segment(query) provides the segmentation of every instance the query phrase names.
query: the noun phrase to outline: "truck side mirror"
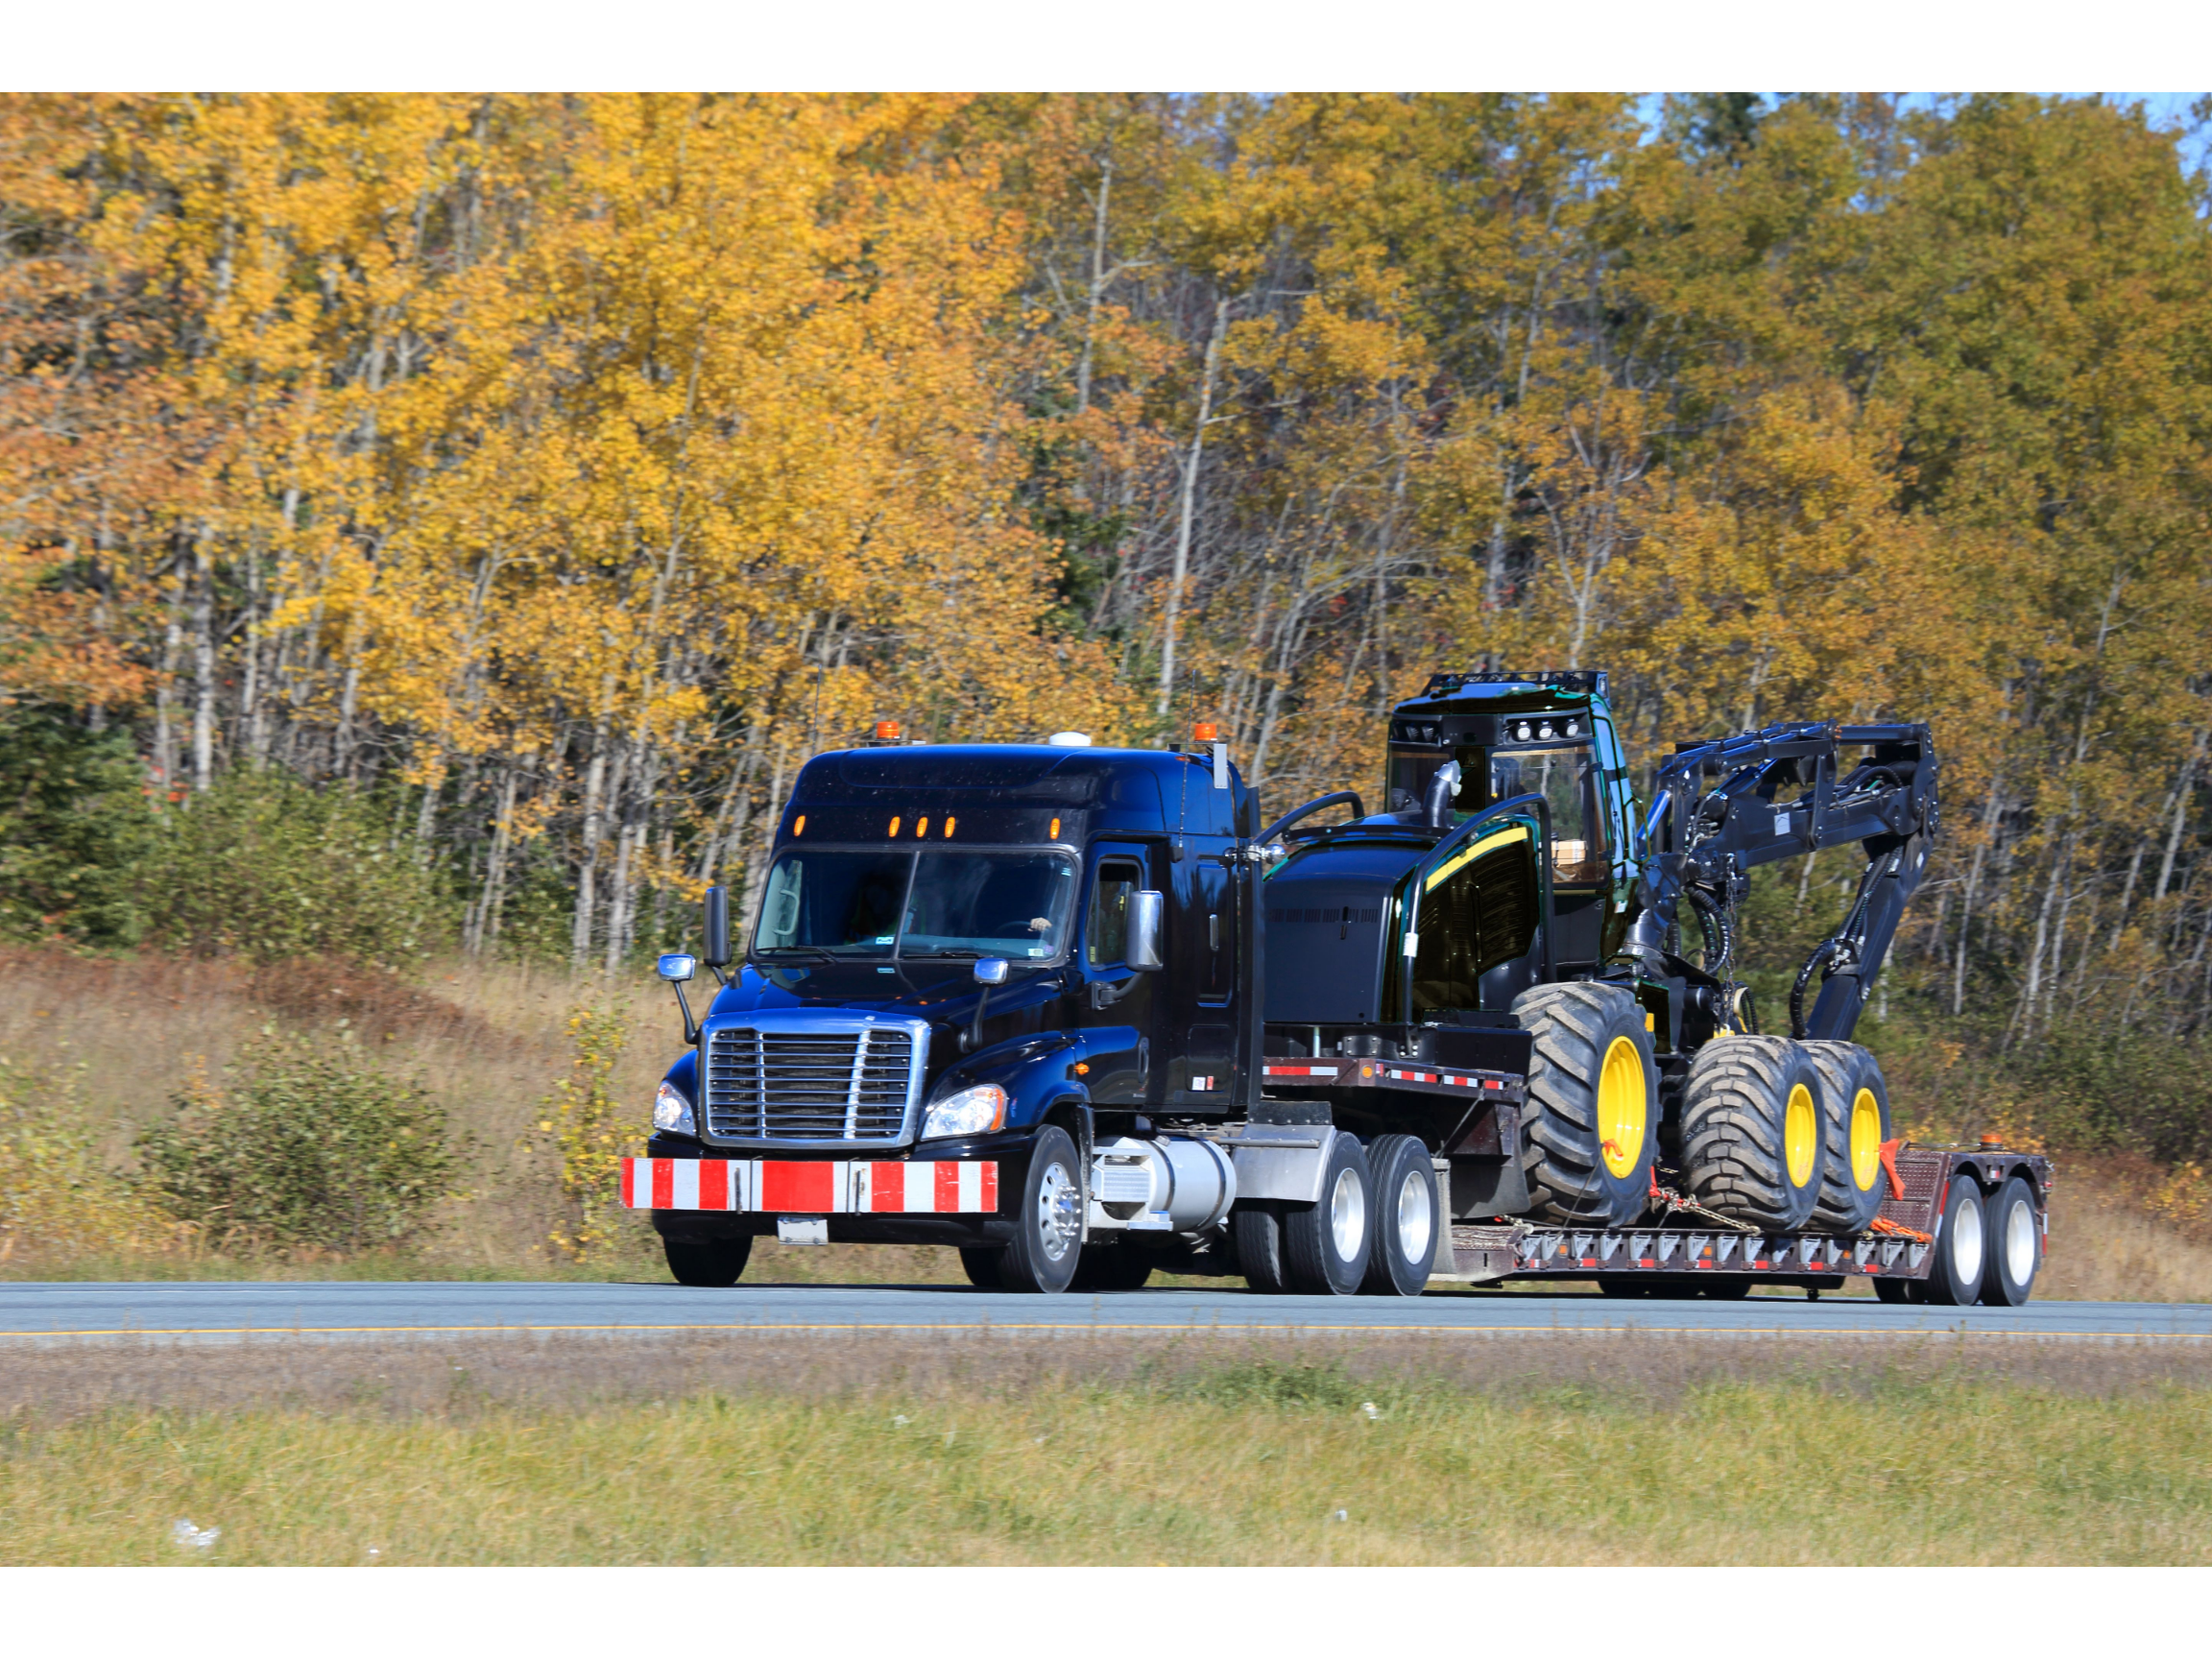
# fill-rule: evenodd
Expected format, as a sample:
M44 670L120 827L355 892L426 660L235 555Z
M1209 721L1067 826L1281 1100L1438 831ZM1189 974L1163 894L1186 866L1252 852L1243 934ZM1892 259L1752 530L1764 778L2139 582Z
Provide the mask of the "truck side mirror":
M669 953L659 956L657 964L657 973L661 978L673 984L687 982L694 977L697 968L697 959L686 953Z
M1164 968L1163 934L1165 901L1161 891L1139 890L1131 894L1127 924L1125 961L1131 969L1142 972Z
M704 904L704 960L709 967L719 970L732 960L727 889L719 885L707 888Z

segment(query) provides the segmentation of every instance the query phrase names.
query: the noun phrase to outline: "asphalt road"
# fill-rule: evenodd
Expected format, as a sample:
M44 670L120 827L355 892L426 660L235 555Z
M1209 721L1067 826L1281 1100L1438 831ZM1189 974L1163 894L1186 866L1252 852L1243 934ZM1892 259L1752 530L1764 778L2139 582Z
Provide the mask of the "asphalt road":
M1264 1297L1238 1289L1173 1289L1041 1298L939 1286L742 1286L727 1290L685 1288L668 1284L269 1282L263 1283L0 1283L0 1339L160 1334L217 1341L256 1334L382 1335L525 1331L720 1330L904 1331L988 1328L1009 1332L1404 1331L1618 1330L1856 1334L1968 1330L2032 1335L2212 1337L2212 1305L2039 1301L2018 1310L1888 1306L1859 1298L1756 1297L1734 1303L1696 1300L1631 1302L1596 1295L1440 1291L1419 1298Z

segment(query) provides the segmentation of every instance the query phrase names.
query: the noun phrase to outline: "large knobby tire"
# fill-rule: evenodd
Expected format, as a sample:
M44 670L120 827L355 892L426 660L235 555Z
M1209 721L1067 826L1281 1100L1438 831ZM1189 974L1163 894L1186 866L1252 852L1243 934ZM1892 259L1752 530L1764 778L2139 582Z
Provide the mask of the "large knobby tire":
M1690 1196L1726 1217L1769 1233L1794 1232L1806 1225L1820 1195L1821 1145L1820 1075L1802 1044L1779 1037L1725 1036L1707 1043L1694 1060L1685 1088L1682 1114L1684 1181Z
M1936 1230L1932 1267L1926 1283L1926 1301L1941 1306L1971 1306L1979 1302L1987 1257L1987 1232L1984 1197L1974 1177L1961 1172L1952 1181Z
M1282 1218L1285 1270L1290 1289L1302 1294L1356 1294L1364 1276L1374 1234L1375 1206L1371 1172L1360 1143L1351 1134L1335 1134L1324 1167L1319 1200L1311 1204L1286 1204Z
M1851 1043L1820 1041L1801 1044L1820 1075L1823 1138L1819 1192L1812 1215L1813 1228L1849 1236L1866 1232L1888 1192L1887 1177L1881 1163L1881 1145L1891 1139L1889 1103L1880 1065L1865 1048Z
M1512 1015L1534 1038L1521 1123L1521 1160L1534 1218L1568 1224L1623 1227L1635 1224L1648 1205L1659 1121L1656 1065L1645 1010L1631 994L1618 986L1575 982L1536 987L1514 998Z
M1429 1151L1421 1141L1403 1134L1380 1136L1365 1148L1374 1186L1373 1243L1361 1288L1368 1294L1415 1296L1423 1292L1433 1265L1443 1230L1437 1196L1438 1182Z
M1981 1300L1984 1306L2020 1307L2029 1301L2040 1261L2040 1229L2033 1195L2028 1182L2016 1174L2007 1180L1985 1209L1985 1264Z
M1145 1285L1154 1270L1150 1253L1124 1239L1117 1240L1109 1237L1108 1242L1084 1244L1070 1289L1083 1292L1116 1292L1139 1290Z
M1272 1202L1247 1201L1238 1204L1231 1216L1231 1232L1239 1270L1253 1291L1262 1294L1286 1294L1290 1288L1284 1248L1281 1205Z
M1003 1249L998 1246L961 1246L957 1252L965 1274L972 1286L981 1289L996 1290L1001 1288L1000 1266Z
M1080 1262L1085 1198L1082 1168L1072 1142L1064 1130L1049 1124L1040 1131L1034 1143L1014 1217L1014 1239L1001 1253L999 1270L1002 1287L1010 1291L1053 1294L1067 1290Z
M747 1264L753 1240L749 1235L711 1240L687 1240L663 1238L664 1256L672 1275L680 1285L697 1287L728 1287L735 1285Z

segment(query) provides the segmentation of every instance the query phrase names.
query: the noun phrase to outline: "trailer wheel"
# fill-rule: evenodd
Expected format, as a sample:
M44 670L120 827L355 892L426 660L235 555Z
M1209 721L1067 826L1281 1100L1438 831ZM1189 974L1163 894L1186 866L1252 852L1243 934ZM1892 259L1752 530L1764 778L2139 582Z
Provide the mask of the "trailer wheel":
M961 1246L958 1253L964 1272L971 1285L978 1288L994 1290L1002 1288L999 1267L1004 1247L995 1246Z
M1300 1293L1348 1295L1358 1290L1368 1263L1375 1229L1372 1175L1360 1143L1349 1134L1335 1135L1323 1173L1319 1202L1285 1205L1282 1225L1286 1276L1290 1288Z
M1231 1231L1239 1269L1251 1290L1262 1294L1286 1294L1290 1288L1285 1259L1280 1205L1256 1201L1240 1202L1232 1213Z
M1434 1262L1442 1231L1437 1197L1437 1179L1428 1149L1418 1139L1405 1135L1384 1135L1368 1144L1367 1156L1375 1191L1374 1239L1361 1287L1368 1294L1416 1296L1424 1291Z
M1534 1037L1521 1123L1521 1160L1534 1215L1551 1221L1615 1228L1632 1226L1647 1207L1659 1124L1658 1071L1644 1008L1631 994L1616 986L1573 982L1535 987L1515 998L1511 1013Z
M1952 1181L1936 1231L1932 1270L1926 1284L1926 1300L1944 1306L1972 1306L1979 1300L1987 1261L1987 1231L1984 1204L1979 1186L1972 1176L1961 1172Z
M2028 1303L2039 1264L2040 1244L2035 1205L2028 1183L2016 1174L2007 1181L1986 1209L1986 1253L1988 1258L1982 1287L1982 1302L1987 1306L2018 1307Z
M1880 1155L1882 1144L1891 1138L1889 1101L1879 1063L1871 1053L1856 1044L1824 1041L1802 1043L1824 1085L1819 1092L1823 1135L1819 1193L1813 1211L1814 1227L1852 1236L1867 1230L1885 1199L1887 1184Z
M728 1287L735 1285L747 1264L753 1240L749 1235L732 1238L702 1240L663 1238L664 1255L672 1276L681 1285L698 1287Z
M1891 1278L1875 1275L1870 1280L1876 1299L1884 1304L1904 1305L1915 1300L1912 1294L1915 1282L1899 1278Z
M1080 1259L1085 1199L1081 1166L1070 1138L1055 1124L1041 1128L1032 1148L1015 1216L1014 1240L1002 1251L999 1266L1002 1287L1011 1291L1052 1294L1067 1290Z
M1616 1298L1643 1298L1653 1294L1654 1286L1636 1278L1619 1277L1601 1277L1597 1282L1600 1295Z
M1141 1289L1150 1278L1154 1268L1149 1254L1125 1240L1084 1245L1070 1289L1087 1292L1121 1292Z
M1703 1282L1700 1286L1702 1295L1709 1299L1733 1301L1747 1298L1752 1287L1752 1281L1745 1277L1730 1276L1711 1279Z
M1691 1196L1720 1214L1769 1233L1792 1233L1805 1226L1820 1195L1822 1079L1804 1045L1779 1037L1733 1036L1707 1042L1693 1061L1683 1096L1681 1132L1685 1184Z

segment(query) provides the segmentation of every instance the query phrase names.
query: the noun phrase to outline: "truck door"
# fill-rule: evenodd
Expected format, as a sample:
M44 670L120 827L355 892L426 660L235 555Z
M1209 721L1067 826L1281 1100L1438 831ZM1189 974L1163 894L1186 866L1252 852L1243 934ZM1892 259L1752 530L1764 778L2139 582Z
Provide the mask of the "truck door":
M1076 965L1084 982L1081 1026L1098 1034L1090 1050L1089 1093L1095 1105L1140 1106L1159 1096L1157 1010L1161 1006L1154 983L1163 974L1136 972L1127 965L1127 923L1131 900L1136 891L1159 887L1150 868L1165 853L1139 843L1099 842L1092 850Z
M1188 1025L1173 1049L1168 1081L1170 1104L1194 1110L1224 1109L1232 1100L1238 1064L1237 1045L1239 925L1238 881L1206 842L1208 849L1189 864L1191 895L1188 945L1180 951L1170 949L1169 960L1189 975Z

